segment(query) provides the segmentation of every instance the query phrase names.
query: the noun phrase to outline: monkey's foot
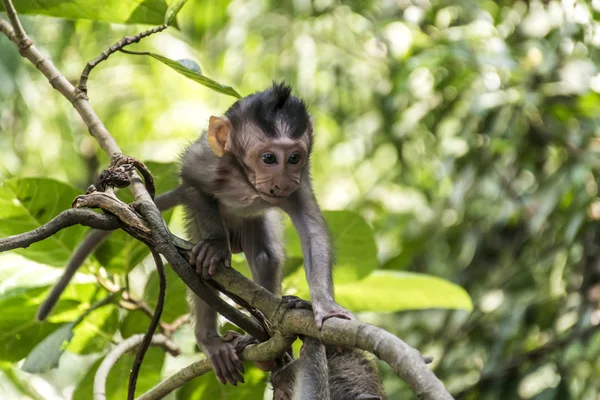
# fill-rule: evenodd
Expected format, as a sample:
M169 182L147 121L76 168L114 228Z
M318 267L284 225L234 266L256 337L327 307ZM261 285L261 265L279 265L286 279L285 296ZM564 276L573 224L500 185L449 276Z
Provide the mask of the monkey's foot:
M282 296L282 302L285 308L290 309L302 309L313 310L312 305L310 302L300 298L296 296L288 295L284 295L286 296Z
M223 338L216 336L202 341L201 346L206 356L210 360L218 380L224 385L228 382L234 386L239 382L244 383L244 376L243 378L244 368L242 363L237 355L235 347L232 343L227 341ZM231 341L233 338L227 338Z
M241 334L238 332L232 331L228 331L223 337L223 341L229 342L233 345L237 353L238 354L244 351L247 346L254 344L258 344L260 342L255 338L248 334ZM270 360L268 361L255 361L254 364L260 369L265 372L269 372L277 366L275 360Z
M231 267L231 253L227 239L205 239L207 240L202 240L191 250L189 262L192 266L195 266L196 272L206 280L210 279L210 276L215 274L219 263L221 262L227 267Z
M343 319L350 320L354 319L353 315L347 310L332 300L323 302L319 302L313 301L313 306L315 321L316 325L319 330L321 329L324 321L330 318L339 318Z

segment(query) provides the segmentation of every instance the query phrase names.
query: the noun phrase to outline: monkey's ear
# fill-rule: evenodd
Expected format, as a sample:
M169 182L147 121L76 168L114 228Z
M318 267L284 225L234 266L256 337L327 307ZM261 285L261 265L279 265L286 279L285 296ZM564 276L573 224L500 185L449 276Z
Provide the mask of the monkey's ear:
M220 157L223 156L227 145L232 128L231 123L228 118L224 117L219 117L211 116L209 120L208 137L208 141L209 145L215 154Z

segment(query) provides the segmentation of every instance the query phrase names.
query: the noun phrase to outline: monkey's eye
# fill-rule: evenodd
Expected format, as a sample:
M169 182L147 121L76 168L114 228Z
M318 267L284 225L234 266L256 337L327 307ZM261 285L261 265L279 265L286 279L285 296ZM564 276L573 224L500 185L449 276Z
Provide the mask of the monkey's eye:
M300 154L298 153L292 153L288 159L288 163L293 164L298 164L300 160Z
M277 162L277 160L276 156L272 153L264 153L261 157L262 161L266 164L273 164Z

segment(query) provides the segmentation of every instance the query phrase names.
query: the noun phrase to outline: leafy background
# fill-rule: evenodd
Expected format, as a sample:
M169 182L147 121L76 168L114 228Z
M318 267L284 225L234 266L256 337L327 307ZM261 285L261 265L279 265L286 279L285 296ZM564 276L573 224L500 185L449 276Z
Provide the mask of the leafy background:
M157 58L115 54L92 72L88 86L91 103L126 153L149 162L162 192L176 184L175 163L181 150L203 130L210 115L222 113L236 98L199 84L198 74L246 95L286 78L315 114L317 137L313 158L314 186L337 244L336 296L363 320L384 327L435 359L432 368L458 399L596 399L600 392L600 251L596 243L600 204L597 199L599 91L600 4L596 1L492 1L384 0L376 1L296 0L288 3L265 0L188 0L170 29L131 47L175 60L196 60L200 71L190 62L166 65ZM128 271L134 297L155 305L156 277L146 251L124 234L115 235L99 249L70 286L47 323L34 322L35 311L86 229L75 227L28 249L0 255L0 398L89 398L94 371L114 341L145 330L149 319L139 311L125 311L114 302L85 313L108 294L97 282L99 276L121 281ZM107 161L69 104L57 95L34 67L26 63L8 40L0 38L0 236L29 230L70 206L73 197L86 189ZM72 81L77 81L85 63L122 37L163 22L168 5L163 1L17 1L16 5L34 41ZM239 387L219 386L211 373L185 386L173 398L260 398L269 394L264 375L248 366L247 383ZM189 325L174 333L185 354L175 359L153 349L146 359L139 386L142 391L197 357ZM32 350L41 342L72 335L72 339L60 357L56 370L25 372ZM306 296L298 240L288 222L285 291ZM186 312L182 284L170 274L166 322ZM112 372L107 386L110 398L122 398L132 358L123 358ZM390 399L414 397L386 365L379 364ZM181 209L166 214L175 233L181 233ZM234 263L247 273L242 257Z

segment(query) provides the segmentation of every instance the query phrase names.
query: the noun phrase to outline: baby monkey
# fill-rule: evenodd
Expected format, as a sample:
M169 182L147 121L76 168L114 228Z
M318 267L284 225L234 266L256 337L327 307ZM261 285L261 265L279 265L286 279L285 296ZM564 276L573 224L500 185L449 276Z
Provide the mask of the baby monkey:
M189 262L204 279L210 279L219 264L231 267L231 253L244 252L255 282L280 296L284 255L281 225L275 208L279 208L289 215L300 237L316 325L320 329L325 320L332 317L352 319L351 313L336 303L333 296L332 269L332 251L327 227L312 190L309 159L313 140L313 125L304 103L291 94L291 88L283 83L274 83L272 87L239 100L228 109L224 116L210 118L208 130L184 152L181 165L182 201L186 211L188 233L197 244L192 250ZM223 383L243 382L243 368L233 346L218 335L216 312L194 295L195 331L197 342L211 361L218 379Z

